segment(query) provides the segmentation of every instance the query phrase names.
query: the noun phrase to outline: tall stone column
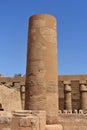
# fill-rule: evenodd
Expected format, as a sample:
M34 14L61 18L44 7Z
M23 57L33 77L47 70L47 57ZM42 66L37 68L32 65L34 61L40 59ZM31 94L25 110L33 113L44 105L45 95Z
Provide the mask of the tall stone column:
M25 109L38 110L45 110L46 112L46 119L48 124L55 123L59 122L58 121L58 83L57 64L57 47L56 28L56 20L53 16L45 14L39 14L31 17L29 23L28 41L27 60L26 79L26 88L25 105Z
M83 110L87 110L87 90L86 81L80 81L80 91L81 97L80 95L81 99L81 109Z
M72 92L71 87L71 83L69 82L64 82L64 98L65 96L64 100L65 98L64 102L65 100L64 105L66 110L72 110L72 99L71 90Z

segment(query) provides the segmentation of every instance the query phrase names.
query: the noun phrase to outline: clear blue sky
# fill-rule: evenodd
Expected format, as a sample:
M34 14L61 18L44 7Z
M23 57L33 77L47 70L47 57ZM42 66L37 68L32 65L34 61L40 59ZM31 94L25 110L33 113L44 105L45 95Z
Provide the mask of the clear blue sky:
M58 41L58 73L61 74L87 74L87 0L0 0L0 73L1 73L8 76L13 76L13 75L18 73L25 74L26 70L26 57L27 45L28 19L31 15L40 13L44 13L51 14L55 16L57 20Z

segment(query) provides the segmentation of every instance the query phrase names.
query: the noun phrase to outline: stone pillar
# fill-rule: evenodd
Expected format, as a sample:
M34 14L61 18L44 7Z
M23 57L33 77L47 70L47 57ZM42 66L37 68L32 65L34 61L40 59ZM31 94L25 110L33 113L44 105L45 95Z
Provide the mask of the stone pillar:
M80 81L80 91L81 97L80 95L81 99L81 109L83 110L87 110L87 90L86 81Z
M21 102L22 108L24 111L25 105L25 86L23 85L22 84L20 88L21 98Z
M64 95L65 99L64 97L65 101L64 99L64 105L66 110L72 110L72 99L71 90L72 92L71 87L71 83L69 82L64 82Z
M58 115L58 83L57 64L57 54L56 27L56 20L53 16L45 14L39 14L31 17L29 23L28 41L27 60L26 79L26 88L25 105L25 109L38 110L46 110L46 119L48 124L51 123L57 123Z

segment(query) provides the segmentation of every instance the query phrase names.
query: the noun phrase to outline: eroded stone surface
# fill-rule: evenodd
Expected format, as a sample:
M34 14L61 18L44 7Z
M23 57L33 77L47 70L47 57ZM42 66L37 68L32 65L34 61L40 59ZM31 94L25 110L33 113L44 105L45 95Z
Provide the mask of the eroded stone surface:
M2 128L2 130L11 130L11 128Z
M49 15L43 14L38 14L40 15L35 15L30 18L29 26L28 43L28 49L27 62L26 81L26 88L25 105L25 109L40 110L46 110L47 116L47 123L57 123L58 121L57 115L58 111L58 87L57 68L57 60L56 47L57 49L56 42L56 21L54 17ZM53 99L51 98L54 97ZM49 22L50 21L52 22Z
M34 116L31 116L27 117L22 117L20 120L20 126L23 127L33 127L38 125L39 123L39 118Z
M60 124L56 125L58 124L54 125L46 125L46 129L44 130L63 130L63 126Z

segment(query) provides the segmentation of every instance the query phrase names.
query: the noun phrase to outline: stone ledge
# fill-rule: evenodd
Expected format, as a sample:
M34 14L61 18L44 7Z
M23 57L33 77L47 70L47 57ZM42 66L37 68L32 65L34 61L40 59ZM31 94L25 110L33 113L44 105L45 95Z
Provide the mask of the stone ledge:
M57 124L53 125L46 125L45 130L63 130L63 126L60 124Z
M65 114L70 115L72 114L73 115L87 115L87 110L78 110L80 111L76 110L72 111L73 110L59 110L58 113L60 115L64 114L63 115Z

